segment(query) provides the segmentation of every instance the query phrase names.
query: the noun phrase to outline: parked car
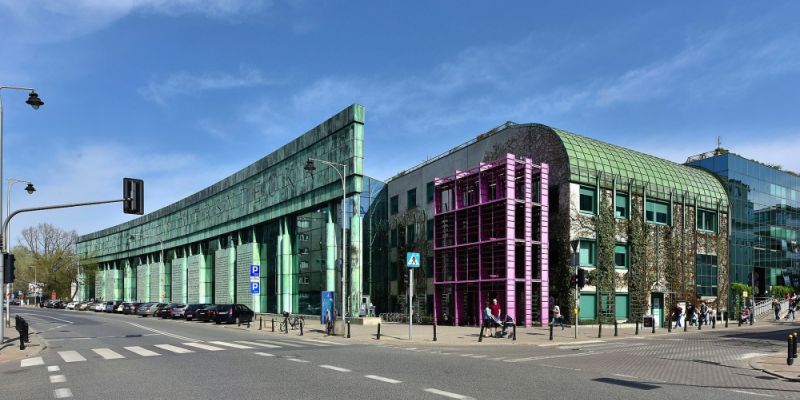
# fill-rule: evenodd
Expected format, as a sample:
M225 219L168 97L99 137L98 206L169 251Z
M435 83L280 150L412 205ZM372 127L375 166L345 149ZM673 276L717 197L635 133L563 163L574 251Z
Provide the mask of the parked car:
M216 324L224 323L247 323L253 320L255 313L245 305L241 304L226 304L224 305L217 305L213 319Z
M67 303L65 307L67 309L74 310L76 305L79 303L77 301L73 301L68 303Z
M58 300L56 300L53 304L53 308L56 309L64 309L66 305L66 302Z
M178 303L169 303L164 306L159 308L158 308L157 312L155 316L167 319L165 318L171 318L171 308L177 305L181 305Z
M169 304L165 303L158 303L153 314L154 317L161 317L164 311Z
M126 315L133 314L137 314L137 312L138 308L144 303L123 303L123 306L122 313Z
M208 306L197 311L197 321L208 322L213 321L213 318L216 311L216 305L208 305Z
M197 318L198 311L205 308L209 306L209 304L190 304L186 306L183 312L183 316L187 321L191 321L193 319Z
M105 310L106 304L107 303L101 302L96 302L95 306L93 309L93 311L97 312L101 312Z
M125 303L119 302L119 304L115 307L114 312L117 313L122 313L123 311L123 304Z
M91 302L83 302L81 303L74 308L77 310L82 311L86 311L91 304L94 304Z
M116 308L122 303L119 301L107 301L105 304L105 308L103 311L108 313L112 313L116 312Z
M17 306L21 304L20 300L16 298L10 300L10 305L17 305Z
M170 303L163 311L162 309L161 317L166 319L167 318L174 319L183 316L186 305L178 303Z
M144 303L140 305L140 306L137 310L137 314L142 317L146 317L152 315L156 310L156 308L159 303L151 302L147 302L149 303Z

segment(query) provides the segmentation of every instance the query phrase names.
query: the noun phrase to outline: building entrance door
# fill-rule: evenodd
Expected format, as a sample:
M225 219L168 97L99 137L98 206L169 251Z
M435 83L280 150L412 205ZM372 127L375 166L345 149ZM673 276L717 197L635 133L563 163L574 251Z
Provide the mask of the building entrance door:
M651 313L654 318L654 323L657 328L661 328L664 317L663 294L661 293L653 293L651 296L651 305L652 303Z

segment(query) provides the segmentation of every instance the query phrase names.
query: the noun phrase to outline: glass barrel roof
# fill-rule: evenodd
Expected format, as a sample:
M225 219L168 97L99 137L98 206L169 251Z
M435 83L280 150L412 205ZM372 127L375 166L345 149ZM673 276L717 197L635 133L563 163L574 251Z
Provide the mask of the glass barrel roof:
M570 176L571 181L590 185L594 185L599 174L602 187L612 187L612 178L616 178L617 189L622 190L631 182L639 192L646 186L647 195L668 201L672 195L676 201L680 201L681 196L686 195L688 204L696 198L699 206L709 208L727 208L727 193L722 183L709 172L670 161L561 130L552 128L564 145L569 160Z

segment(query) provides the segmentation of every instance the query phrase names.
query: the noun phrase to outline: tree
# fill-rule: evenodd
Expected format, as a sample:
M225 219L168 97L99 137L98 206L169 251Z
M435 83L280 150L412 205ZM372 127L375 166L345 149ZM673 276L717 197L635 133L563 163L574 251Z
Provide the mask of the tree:
M77 293L72 292L72 285L79 285L79 270L80 266L78 254L74 253L78 235L76 231L66 231L47 223L24 229L22 233L24 245L18 247L25 258L26 262L23 269L28 270L28 266L35 266L37 281L44 282L44 294L55 291L59 297L72 299ZM32 279L32 272L25 271Z

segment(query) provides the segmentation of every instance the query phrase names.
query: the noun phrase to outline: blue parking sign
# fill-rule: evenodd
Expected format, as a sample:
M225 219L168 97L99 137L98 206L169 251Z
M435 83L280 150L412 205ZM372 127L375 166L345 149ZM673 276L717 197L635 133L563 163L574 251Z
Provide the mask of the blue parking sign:
M260 294L260 283L258 282L250 282L250 293L253 294Z
M251 264L253 265L250 265L250 277L260 277L260 266L255 264Z

